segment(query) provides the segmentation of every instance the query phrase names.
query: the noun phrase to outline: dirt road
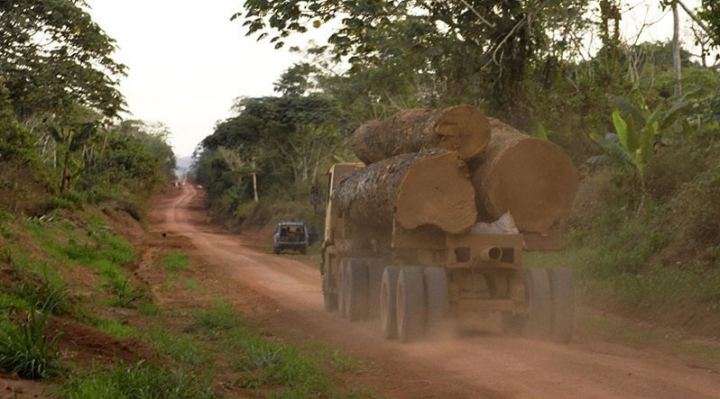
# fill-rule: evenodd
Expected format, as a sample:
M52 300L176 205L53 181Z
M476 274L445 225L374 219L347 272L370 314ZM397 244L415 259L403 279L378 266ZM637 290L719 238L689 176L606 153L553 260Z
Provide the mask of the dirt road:
M377 322L352 323L323 311L319 272L316 266L294 260L292 256L278 256L259 252L241 236L224 234L206 223L202 208L203 192L187 185L181 194L158 209L165 220L158 220L151 228L189 237L203 259L208 279L237 297L236 303L278 334L325 341L359 359L366 365L363 372L354 375L348 383L377 389L379 395L386 398L483 398L552 399L574 398L591 399L716 399L720 398L720 375L687 359L584 337L569 345L558 345L491 334L465 334L438 341L416 343L405 345L381 339Z

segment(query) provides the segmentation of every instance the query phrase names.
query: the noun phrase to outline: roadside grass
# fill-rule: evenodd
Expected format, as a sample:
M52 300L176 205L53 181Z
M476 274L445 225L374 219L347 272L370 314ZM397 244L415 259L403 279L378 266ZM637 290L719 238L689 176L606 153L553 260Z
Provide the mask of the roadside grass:
M714 368L710 371L720 374L720 344L707 340L688 340L662 330L649 330L646 325L640 325L620 317L606 314L600 315L596 311L581 307L576 311L576 323L579 328L586 331L590 331L604 340L657 348L672 353L683 355L687 355L710 362Z
M131 398L154 399L213 399L218 397L212 389L212 378L208 375L198 374L195 370L189 371L182 368L169 368L153 366L142 361L137 363L124 363L118 364L110 370L100 369L76 372L58 388L59 397L77 399L112 399Z
M343 353L332 347L325 344L315 343L310 345L313 353L318 360L326 362L332 366L332 368L338 372L345 373L353 373L359 371L361 364L358 360L348 355Z
M96 327L100 330L113 337L117 339L122 339L132 337L140 337L141 334L133 327L127 323L119 320L109 319L101 319L96 323Z
M327 347L321 356L286 343L276 338L263 336L237 314L227 302L216 300L205 309L192 312L192 323L188 329L197 338L211 343L213 352L228 358L228 367L237 374L234 384L238 388L255 390L261 392L272 392L271 397L280 398L297 398L318 397L341 398L366 398L373 397L367 392L339 392L333 388L333 381L331 376L321 364L329 358L335 369L355 370L357 362Z
M32 306L25 320L14 323L8 320L0 324L0 367L12 374L17 374L20 378L33 379L41 379L56 375L60 368L56 343L58 335L47 336L45 330L48 313L40 313Z
M170 272L185 271L189 270L188 263L188 256L185 254L177 252L172 252L163 255L163 265L165 270Z
M67 220L61 219L31 220L25 223L25 227L32 237L40 246L45 253L61 264L69 265L73 267L87 267L97 272L103 279L98 291L105 291L111 294L107 305L128 308L136 307L136 303L146 298L149 293L144 288L135 286L122 267L135 259L136 255L134 247L124 238L113 233L101 215L93 214L86 217L86 223L83 227Z
M23 377L40 379L58 375L53 380L59 398L217 398L215 375L231 373L231 389L252 391L247 393L250 397L289 398L317 397L339 399L374 398L372 391L357 389L339 390L334 387L334 372L357 372L359 362L328 347L317 353L302 346L293 346L275 337L266 336L242 318L228 302L218 299L206 305L197 304L195 310L164 308L152 302L152 297L146 289L134 285L122 266L135 260L136 252L124 238L114 235L102 216L85 215L71 221L58 218L18 222L18 233L30 238L43 253L39 255L24 251L18 243L0 250L0 263L5 263L24 276L21 283L0 293L0 330L3 337L0 343L0 366ZM46 335L45 320L51 314L68 316L92 326L116 339L135 338L144 340L168 358L161 367L150 359L134 363L117 363L110 369L99 367L87 370L70 363L60 363L56 346L57 336ZM162 286L170 292L180 284L189 289L207 291L200 282L181 275L190 268L188 255L176 251L155 259L167 278ZM65 279L76 268L89 268L100 278L92 293L76 296ZM100 317L91 310L98 306L118 306L138 309L130 321ZM15 234L11 227L5 229L7 236ZM25 314L28 322L18 322Z
M631 309L643 306L652 308L675 307L681 303L714 303L720 306L720 270L706 271L691 267L683 269L666 267L660 264L636 270L614 271L608 270L617 265L630 264L634 258L639 256L636 252L620 250L597 246L588 246L581 248L571 248L555 253L532 253L524 255L524 264L529 267L567 267L574 270L579 291L579 300L584 303L608 307L612 309ZM597 272L598 268L604 271Z
M156 325L149 331L142 335L144 339L151 343L152 346L161 353L182 364L193 366L210 366L212 363L212 359L209 354L197 341L193 336L185 334L179 335L174 333L169 329L162 325Z
M182 281L184 286L189 290L195 291L204 292L198 281L190 278L183 278Z

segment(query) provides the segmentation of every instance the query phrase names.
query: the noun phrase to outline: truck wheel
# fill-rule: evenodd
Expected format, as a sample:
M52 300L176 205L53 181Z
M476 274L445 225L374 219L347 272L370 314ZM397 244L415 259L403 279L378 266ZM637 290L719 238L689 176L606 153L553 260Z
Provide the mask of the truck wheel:
M552 302L552 329L551 338L554 342L563 343L569 343L573 334L575 306L574 279L572 271L564 268L548 270Z
M427 335L436 335L441 332L446 325L449 313L449 304L447 276L444 269L440 267L426 267L424 271L425 297L426 311L426 331Z
M379 318L380 308L380 297L382 278L385 266L383 260L378 258L366 258L366 262L368 270L368 300L367 307L368 311L367 315L369 319L375 319Z
M397 323L398 337L405 343L419 339L424 334L425 318L425 299L424 278L423 267L410 266L401 268L398 276L397 287Z
M338 310L338 299L336 294L330 293L325 293L323 294L324 304L324 308L326 312L333 312L337 310Z
M396 293L398 276L400 268L396 266L387 266L384 270L381 282L380 299L380 314L383 336L387 339L393 339L397 337L396 299Z
M546 269L538 268L527 269L526 276L526 283L528 306L528 316L525 322L524 329L524 335L530 337L544 339L550 338L552 321L552 306L550 285L548 273Z
M345 280L345 276L347 268L350 258L345 258L340 260L339 271L337 279L336 289L338 298L338 310L341 318L346 318L345 291L346 285Z
M368 267L362 259L354 259L348 263L345 273L345 307L346 305L345 314L349 321L358 321L367 318L368 275Z

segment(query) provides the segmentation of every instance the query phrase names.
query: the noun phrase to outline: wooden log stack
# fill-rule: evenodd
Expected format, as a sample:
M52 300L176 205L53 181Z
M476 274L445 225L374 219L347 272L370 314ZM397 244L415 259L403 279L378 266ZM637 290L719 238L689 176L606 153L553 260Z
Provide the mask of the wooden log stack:
M459 106L441 110L413 109L401 111L386 120L368 122L357 129L350 140L357 157L369 165L348 176L335 193L334 199L345 214L354 222L388 229L394 220L408 230L424 225L436 226L451 234L466 233L477 220L494 221L507 212L511 213L519 230L526 232L546 233L571 209L578 186L578 174L572 162L562 149L553 143L528 136L497 119L487 118L477 107Z

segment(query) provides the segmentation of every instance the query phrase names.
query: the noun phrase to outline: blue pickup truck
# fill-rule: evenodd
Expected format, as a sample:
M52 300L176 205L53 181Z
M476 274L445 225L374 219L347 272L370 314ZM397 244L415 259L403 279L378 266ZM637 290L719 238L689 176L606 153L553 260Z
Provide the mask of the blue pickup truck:
M277 226L276 230L273 236L273 250L275 254L279 254L284 250L292 250L300 252L302 254L306 254L309 243L309 234L307 226L304 222L280 222Z

